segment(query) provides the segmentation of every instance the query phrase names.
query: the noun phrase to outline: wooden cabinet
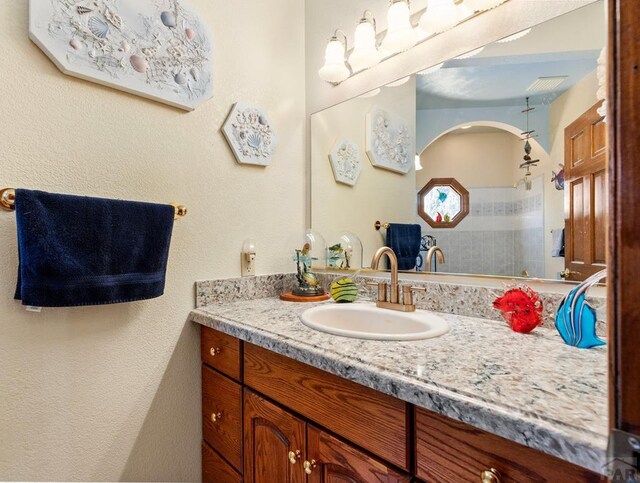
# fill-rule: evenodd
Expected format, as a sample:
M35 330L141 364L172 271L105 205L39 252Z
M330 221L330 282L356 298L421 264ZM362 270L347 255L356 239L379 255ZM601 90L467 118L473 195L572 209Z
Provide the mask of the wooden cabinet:
M304 483L306 478L303 465L306 454L305 425L304 421L292 415L249 390L245 389L244 394L244 425L245 483Z
M224 483L393 483L412 481L409 472L427 482L479 482L483 472L494 470L500 479L487 481L513 482L602 481L600 476L567 462L462 423L412 405L305 364L207 328L202 333L202 401L203 429L202 462L203 480ZM211 346L219 346L230 350L211 353ZM223 359L215 358L226 353Z
M203 442L202 445L202 478L203 482L212 483L242 483L242 477L215 451L209 447L207 443Z
M404 470L409 470L409 451L408 404L392 397L251 344L244 345L245 384L352 442Z
M202 366L202 404L203 434L204 440L238 470L242 470L242 389L240 385L206 366Z
M569 481L574 482L603 481L598 475L559 459L478 429L468 425L417 407L415 411L416 458L417 476L426 481L454 483L469 482L480 482L483 472L493 470L499 477L501 483L532 482L556 482Z
M242 360L241 341L238 339L210 328L203 326L201 328L201 356L203 363L240 382L242 373L241 368Z
M386 483L394 483L409 482L411 478L394 470L388 466L376 460L348 444L309 424L307 431L307 445L308 457L305 463L307 471L310 471L307 483L367 483L371 482Z

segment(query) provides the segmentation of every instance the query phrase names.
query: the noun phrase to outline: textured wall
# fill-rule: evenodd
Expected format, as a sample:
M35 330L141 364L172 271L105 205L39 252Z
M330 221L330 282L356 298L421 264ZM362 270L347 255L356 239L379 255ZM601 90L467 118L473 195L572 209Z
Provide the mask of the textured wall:
M215 97L192 114L63 75L27 38L27 0L0 1L0 37L4 64L0 72L0 185L162 202L179 201L189 206L190 216L176 224L170 257L166 294L160 299L123 305L72 309L46 309L40 314L28 313L12 299L17 267L14 215L0 215L0 480L197 480L200 475L200 392L197 329L185 320L194 303L194 280L239 276L241 242L250 236L257 240L257 273L279 272L290 269L284 249L304 229L304 3L297 0L249 0L235 3L222 0L189 0L213 30L215 53ZM219 130L235 100L261 105L267 110L280 136L274 163L267 169L237 166Z

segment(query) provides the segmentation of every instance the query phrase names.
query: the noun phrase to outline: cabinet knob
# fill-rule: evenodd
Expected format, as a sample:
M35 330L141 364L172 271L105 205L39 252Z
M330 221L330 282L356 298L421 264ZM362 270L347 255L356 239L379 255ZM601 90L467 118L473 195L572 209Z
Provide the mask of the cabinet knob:
M311 461L305 461L303 464L305 473L308 475L312 474L313 469L317 468L317 464L316 460L312 459Z
M216 412L218 413L212 413L211 416L211 421L215 423L219 421L222 417L222 413L220 412Z
M211 356L215 356L221 353L221 348L217 347L211 347L210 350L210 354Z
M301 454L300 450L296 450L294 453L294 451L290 451L288 454L288 457L291 464L296 464L299 458L300 459L301 458Z
M500 483L501 481L500 473L496 470L496 469L492 468L491 469L485 470L481 473L481 483Z

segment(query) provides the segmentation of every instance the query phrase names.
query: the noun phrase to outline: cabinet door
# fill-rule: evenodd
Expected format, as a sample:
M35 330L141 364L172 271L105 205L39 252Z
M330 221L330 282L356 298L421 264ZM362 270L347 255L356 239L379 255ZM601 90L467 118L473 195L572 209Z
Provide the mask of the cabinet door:
M242 477L212 449L204 441L202 444L202 481L205 483L242 483Z
M245 483L305 483L305 475L303 464L306 452L305 437L305 423L277 406L267 401L249 390L245 389L244 394L244 425Z
M308 483L387 483L410 482L410 477L394 470L347 444L309 424L307 434L308 457L304 464L309 474Z

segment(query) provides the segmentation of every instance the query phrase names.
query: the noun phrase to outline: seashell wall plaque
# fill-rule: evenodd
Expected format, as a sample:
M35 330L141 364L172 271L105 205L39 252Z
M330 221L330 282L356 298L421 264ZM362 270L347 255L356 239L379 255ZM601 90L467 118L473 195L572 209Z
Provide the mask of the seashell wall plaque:
M355 185L362 170L362 165L360 151L358 144L346 139L340 139L334 145L329 155L329 159L336 182L342 183L351 186Z
M29 36L63 73L187 110L192 110L212 96L212 45L210 32L196 13L181 0L29 0Z
M259 108L237 102L233 107L222 129L223 133L239 164L246 164L266 166L271 163L277 140L267 115Z
M382 168L403 174L407 174L414 164L415 155L413 134L404 120L393 114L379 107L374 107L366 117L366 138L367 154L373 166Z

